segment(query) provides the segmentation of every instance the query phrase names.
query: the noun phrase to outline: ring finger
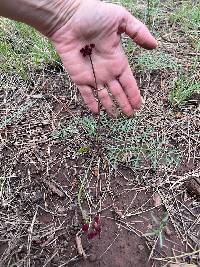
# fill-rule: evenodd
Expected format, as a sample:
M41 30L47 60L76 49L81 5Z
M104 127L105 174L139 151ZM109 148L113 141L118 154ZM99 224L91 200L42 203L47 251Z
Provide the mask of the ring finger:
M83 99L85 103L88 107L93 113L98 113L98 102L94 96L92 88L89 86L80 86L78 87Z
M116 108L109 94L108 89L106 85L102 85L104 86L98 86L97 92L98 96L98 98L101 103L105 108L110 115L115 116L116 114L115 115L116 111Z
M125 93L120 84L117 80L114 80L109 83L109 88L112 94L115 98L120 107L124 114L126 114L128 116L132 116L134 112L134 111Z

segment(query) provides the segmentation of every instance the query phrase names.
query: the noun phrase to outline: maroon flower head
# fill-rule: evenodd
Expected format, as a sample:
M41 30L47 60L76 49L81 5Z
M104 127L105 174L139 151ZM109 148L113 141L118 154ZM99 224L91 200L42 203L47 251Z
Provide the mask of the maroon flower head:
M94 231L95 232L91 232L87 234L87 237L89 240L95 238L93 237L97 236L98 233Z
M87 235L87 237L89 240L92 239L98 235L100 238L101 230L102 230L101 227L100 215L96 215L93 220L90 226L89 223L83 221L82 227L82 231Z
M82 225L82 230L87 233L89 228L89 224L87 223L86 223Z
M91 56L92 52L92 50L95 46L95 44L89 44L91 45L87 45L80 50L80 51L83 56L83 57L90 56Z
M100 224L100 215L96 215L94 218L94 222L97 222L95 223Z

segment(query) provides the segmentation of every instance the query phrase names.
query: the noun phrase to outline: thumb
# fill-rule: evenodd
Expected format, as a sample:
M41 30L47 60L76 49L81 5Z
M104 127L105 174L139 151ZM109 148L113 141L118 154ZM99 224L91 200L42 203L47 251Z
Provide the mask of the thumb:
M146 49L154 49L157 47L157 43L156 39L152 36L148 29L142 22L138 20L133 16L126 10L125 11L124 17L125 19L123 23L123 32L124 32L137 44L142 47Z

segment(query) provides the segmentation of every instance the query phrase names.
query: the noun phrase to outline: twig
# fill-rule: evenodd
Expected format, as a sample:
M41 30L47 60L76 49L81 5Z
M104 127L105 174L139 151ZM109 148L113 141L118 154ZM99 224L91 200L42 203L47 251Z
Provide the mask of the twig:
M172 257L158 258L153 257L152 259L160 261L165 260L174 260L174 259L186 257L191 256L195 254L200 253L200 248L199 250L191 252L192 253L187 253L179 255L176 255L176 257Z
M43 266L44 267L46 267L56 255L58 253L58 249L56 249L52 255L46 262Z
M77 234L75 239L78 252L81 257L82 255L85 260L87 258L87 256L83 248L81 239L82 238L78 235Z
M150 26L150 24L151 20L150 22L150 0L147 0L147 23L150 29L151 24Z
M85 182L87 177L93 161L94 157L94 155L93 155L88 168L86 173L81 183L81 184L78 194L78 204L82 214L83 214L83 210L82 206L81 201L82 192L84 191Z
M154 243L154 246L153 244L152 249L148 259L149 261L151 259L155 249L157 243L159 238L159 236L158 236Z
M100 255L99 259L103 257L102 256L106 253L107 253L107 252L111 247L117 239L119 237L120 233L121 232L117 233L116 237L114 239L104 252Z
M33 228L35 223L36 218L38 210L38 205L37 207L34 215L29 229L28 230L29 233L28 238L28 245L27 252L28 250L27 257L27 267L30 267L31 265L30 258L30 254L32 239Z
M100 101L98 100L97 99L98 103L98 112L97 127L97 134L96 139L98 146L98 151L99 149L99 143L100 129L101 117L100 112L101 104L100 106ZM95 82L95 85L96 97L98 97L98 90L97 83L97 79L94 66L91 55L89 55L90 62L92 67L93 74Z
M98 153L99 151L100 146L99 142L100 128L100 123L101 119L100 114L100 101L98 99L98 93L97 78L93 62L92 57L92 51L95 46L95 44L89 44L91 45L87 45L80 50L80 51L83 56L84 57L88 56L90 61L94 78L95 90L95 95L97 99L98 103L98 112L97 129L97 134L96 138L98 149Z

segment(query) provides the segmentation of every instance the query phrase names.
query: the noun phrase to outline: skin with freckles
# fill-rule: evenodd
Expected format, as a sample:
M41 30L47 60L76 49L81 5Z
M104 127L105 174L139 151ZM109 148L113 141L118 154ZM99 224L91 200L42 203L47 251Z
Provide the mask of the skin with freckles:
M80 51L86 44L96 44L91 55L97 79L98 88L105 88L98 91L98 99L110 115L115 115L115 108L112 97L113 97L125 115L132 116L135 110L139 109L141 105L141 99L140 92L125 55L121 43L121 34L125 33L137 44L146 49L153 49L157 47L157 42L147 29L147 27L130 14L127 10L120 6L115 5L94 0L83 0L77 10L70 20L58 30L50 37L54 44L68 73L71 75L72 80L76 83L85 102L92 112L98 113L98 103L95 97L94 91L95 83L90 61L88 57L83 57Z

